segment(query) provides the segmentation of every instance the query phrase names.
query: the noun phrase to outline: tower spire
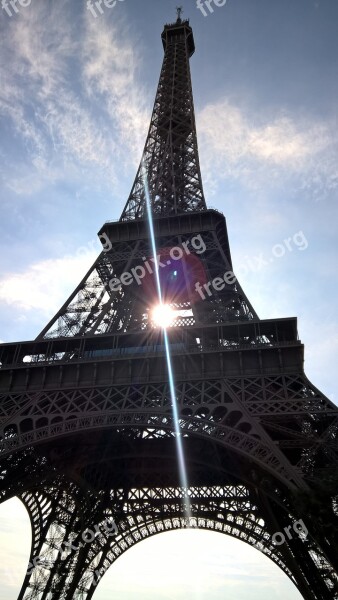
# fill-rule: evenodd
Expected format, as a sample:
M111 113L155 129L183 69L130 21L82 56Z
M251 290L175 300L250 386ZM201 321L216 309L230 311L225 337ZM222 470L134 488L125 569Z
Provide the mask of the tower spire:
M162 41L164 49L164 57L149 130L139 168L129 197L121 216L121 221L125 221L143 218L146 212L146 188L153 213L159 216L170 215L206 209L200 170L189 60L195 49L193 33L188 20L182 20L181 15L183 10L181 6L177 8L177 19L175 23L165 25L162 35Z

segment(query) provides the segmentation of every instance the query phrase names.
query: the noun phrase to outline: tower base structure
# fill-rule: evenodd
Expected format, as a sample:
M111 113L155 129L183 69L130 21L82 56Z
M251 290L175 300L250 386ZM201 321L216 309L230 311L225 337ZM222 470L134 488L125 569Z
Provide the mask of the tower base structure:
M19 495L31 517L33 537L29 566L19 600L91 598L102 576L118 556L134 544L156 533L181 528L194 527L227 533L260 549L290 577L305 599L318 600L337 598L337 562L333 526L337 519L333 488L337 456L336 436L338 409L306 379L303 370L303 346L298 338L296 318L259 320L236 280L204 299L192 292L188 309L177 288L177 319L167 331L174 378L180 428L189 479L189 489L181 488L176 459L176 434L167 368L164 331L152 326L142 287L135 282L129 297L134 317L123 330L100 334L59 336L56 326L62 327L86 290L86 277L77 294L35 341L5 344L0 346L0 376L2 501ZM194 254L209 275L233 271L224 217L214 210L200 213L155 220L155 231L159 249L180 248L198 236L201 251ZM110 242L110 251L102 253L93 267L101 276L101 289L108 289L114 263L114 274L130 271L144 255L151 256L146 221L131 223L107 223L101 231ZM172 265L162 266L165 279L185 268L187 259L184 255ZM111 295L109 306L120 307Z

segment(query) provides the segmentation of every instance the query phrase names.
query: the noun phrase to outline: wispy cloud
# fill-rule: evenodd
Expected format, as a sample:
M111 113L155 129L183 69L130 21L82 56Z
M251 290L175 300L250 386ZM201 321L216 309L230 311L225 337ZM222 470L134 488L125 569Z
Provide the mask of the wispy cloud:
M140 158L141 142L145 135L149 115L140 99L147 97L138 81L138 62L126 29L119 23L106 19L97 23L85 9L85 5L77 5L78 27L83 35L75 37L70 4L64 1L49 4L36 0L29 10L21 11L19 19L7 20L6 27L2 26L2 52L0 60L0 77L3 85L0 94L0 118L9 119L17 137L17 146L22 149L11 159L7 157L6 164L7 186L17 194L30 192L25 172L20 183L20 161L23 169L31 168L35 191L47 184L62 180L62 167L72 162L79 170L90 169L90 177L104 177L111 183L116 184L121 168L121 162L130 167L130 155ZM120 161L118 170L116 165L118 157Z
M80 273L83 277L97 256L97 252L88 250L84 255L66 256L60 259L53 260L51 259L42 261L32 265L27 269L20 273L6 274L0 282L0 300L19 309L21 313L35 309L47 314L57 310L64 302L67 296L74 289L74 282L78 282Z
M100 22L91 18L87 11L85 41L82 52L84 84L88 97L106 109L111 121L115 124L121 144L121 148L126 148L129 152L129 164L130 162L130 148L134 153L134 158L140 159L140 153L145 137L149 120L149 112L145 107L148 94L145 88L138 80L137 74L140 66L139 48L136 52L135 43L129 42L126 37L126 25L124 25L124 35L108 21Z
M338 187L338 168L336 160L338 148L338 136L332 133L332 123L316 122L309 117L298 119L291 115L283 114L269 120L262 121L262 115L254 115L233 105L226 99L206 106L198 115L198 120L203 171L209 183L213 184L217 179L235 179L249 188L256 189L265 186L278 186L287 179L297 178L293 185L300 189L307 189L316 199Z

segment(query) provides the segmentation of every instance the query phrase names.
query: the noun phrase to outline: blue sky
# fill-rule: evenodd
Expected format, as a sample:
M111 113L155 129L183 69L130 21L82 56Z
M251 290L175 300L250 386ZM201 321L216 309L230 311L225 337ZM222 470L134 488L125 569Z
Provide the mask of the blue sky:
M298 316L299 336L305 344L305 369L310 380L338 405L335 371L338 351L337 312L338 134L337 130L338 64L338 3L334 0L229 0L206 17L197 9L195 0L182 0L185 15L193 26L196 48L191 64L202 174L207 203L226 214L235 271L260 318ZM130 191L145 140L163 55L160 36L164 22L173 21L177 0L123 0L94 18L83 0L35 0L10 16L0 7L0 215L0 340L9 341L34 338L70 293L100 251L96 233L104 221L118 219ZM104 600L114 591L121 598L179 599L195 588L195 598L244 598L299 598L283 574L258 552L218 534L186 532L164 534L137 546L118 561L101 583L95 597ZM0 511L1 524L5 527L2 546L3 568L15 568L16 578L5 576L4 599L16 598L29 550L28 520L14 501ZM163 562L164 589L152 585L154 573L159 574ZM180 571L189 553L198 558L188 561L187 571Z

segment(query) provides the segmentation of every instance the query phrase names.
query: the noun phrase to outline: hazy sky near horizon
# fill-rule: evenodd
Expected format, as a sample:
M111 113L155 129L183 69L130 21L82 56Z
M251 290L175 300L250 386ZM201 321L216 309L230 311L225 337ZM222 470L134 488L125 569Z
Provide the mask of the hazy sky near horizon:
M207 203L226 215L234 268L248 297L261 318L297 316L300 339L305 343L305 369L310 380L338 405L336 378L338 346L337 317L338 131L338 2L333 0L231 0L205 18L194 0L182 0L184 15L193 26L196 48L191 64L202 175ZM70 293L101 250L96 235L104 221L118 219L129 194L145 140L163 56L160 36L164 23L174 21L177 0L124 0L94 17L86 7L86 0L34 0L11 16L0 6L0 340L34 339ZM139 544L119 559L99 585L94 599L106 600L116 594L121 600L155 598L159 600L203 599L270 600L295 600L301 596L287 579L264 555L240 542L214 533L188 531L163 534ZM16 499L0 507L2 584L0 600L16 599L27 562L30 542L28 517Z

